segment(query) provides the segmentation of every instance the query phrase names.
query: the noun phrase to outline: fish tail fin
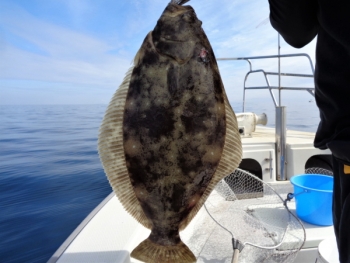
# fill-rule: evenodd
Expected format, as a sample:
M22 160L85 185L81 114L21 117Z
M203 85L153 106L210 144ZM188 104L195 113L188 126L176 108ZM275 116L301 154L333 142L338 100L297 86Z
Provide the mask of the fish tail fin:
M181 241L177 245L171 246L165 246L159 245L153 242L149 239L146 239L137 246L131 253L131 257L144 262L151 263L179 263L177 262L186 263L192 263L196 262L196 258L189 248Z

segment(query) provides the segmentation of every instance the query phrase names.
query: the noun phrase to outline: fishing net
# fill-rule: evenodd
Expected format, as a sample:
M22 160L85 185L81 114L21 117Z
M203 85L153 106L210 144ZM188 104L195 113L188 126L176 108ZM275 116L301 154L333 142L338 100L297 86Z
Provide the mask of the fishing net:
M333 176L333 171L326 169L318 167L313 167L305 169L305 174L317 174Z
M204 234L203 230L198 230L197 236L193 236L197 245L191 248L197 255L198 262L229 263L231 262L252 263L256 262L261 263L293 262L298 252L304 243L305 239L305 231L302 224L292 212L288 209L286 201L269 185L250 173L238 168L235 172L221 180L204 205L210 220L206 221L204 228L206 229L207 238L201 240L200 235ZM289 184L282 184L289 189L280 190L286 193L290 192ZM237 247L233 256L233 246Z

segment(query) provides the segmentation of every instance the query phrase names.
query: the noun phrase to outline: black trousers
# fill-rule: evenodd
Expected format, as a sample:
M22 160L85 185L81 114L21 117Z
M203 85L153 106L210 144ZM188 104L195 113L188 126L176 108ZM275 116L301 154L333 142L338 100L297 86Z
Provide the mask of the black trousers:
M340 263L350 263L350 174L346 174L344 171L344 162L333 155L333 168L334 178L333 201L333 220L335 233L338 247L339 255L339 259Z

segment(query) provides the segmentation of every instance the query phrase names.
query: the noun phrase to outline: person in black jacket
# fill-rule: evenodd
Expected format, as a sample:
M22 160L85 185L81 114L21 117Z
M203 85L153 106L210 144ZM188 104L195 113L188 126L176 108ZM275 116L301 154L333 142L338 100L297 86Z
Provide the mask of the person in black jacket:
M332 153L334 179L333 202L333 222L339 253L339 259L341 263L350 263L350 0L269 0L270 8L270 21L273 27L280 33L287 43L296 48L301 48L313 40L317 34L315 80L315 96L317 105L320 111L320 123L313 143L316 148L323 149L329 148Z

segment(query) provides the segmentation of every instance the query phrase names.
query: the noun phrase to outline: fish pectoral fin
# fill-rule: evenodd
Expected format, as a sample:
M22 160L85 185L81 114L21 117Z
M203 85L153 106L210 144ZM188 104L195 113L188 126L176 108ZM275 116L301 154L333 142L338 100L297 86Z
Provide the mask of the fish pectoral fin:
M165 246L154 243L150 239L146 239L137 246L131 253L131 257L144 262L151 263L194 263L197 261L196 258L189 248L181 241L177 245L169 246Z

